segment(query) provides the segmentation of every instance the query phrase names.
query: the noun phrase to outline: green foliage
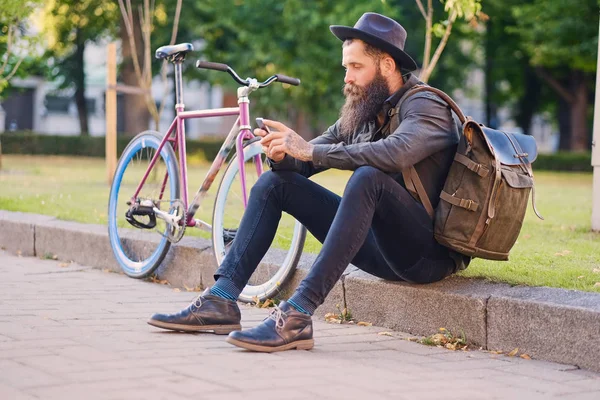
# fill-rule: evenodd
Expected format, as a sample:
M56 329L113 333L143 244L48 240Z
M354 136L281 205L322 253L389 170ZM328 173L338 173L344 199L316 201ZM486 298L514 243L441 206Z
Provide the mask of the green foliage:
M38 71L39 67L31 69L31 67L36 65L36 57L31 54L39 39L38 35L33 35L28 32L28 26L26 20L42 2L41 0L0 0L0 98L6 95L5 89L9 88L10 84L10 79L14 76L24 76L26 72L30 73Z
M206 42L200 58L228 64L244 77L255 76L261 80L277 72L300 78L303 82L299 88L274 85L256 93L252 99L255 113L277 118L295 120L302 111L309 116L308 124L318 133L335 120L343 98L341 91L343 85L344 71L341 65L341 42L330 33L329 25L353 25L365 11L379 12L400 22L408 32L406 51L418 61L423 53L425 23L415 3L396 0L367 0L359 2L334 2L327 0L290 0L283 2L276 0L209 0L186 5L181 22L181 34L178 39L200 37ZM446 90L462 85L470 57L466 57L459 49L459 40L455 43L451 40L442 61L449 67L445 70L440 69L435 84ZM214 84L223 84L231 88L236 87L228 75L213 71L198 71L188 68L187 76L208 80ZM456 37L463 38L474 33L464 31L465 24L457 22ZM443 14L443 3L435 2L436 11Z
M77 136L64 136L42 135L26 131L24 132L11 132L0 135L0 139L4 154L11 154L48 155L71 155L93 157L105 157L105 137ZM223 141L209 140L186 140L186 149L189 156L206 160L210 160L214 159ZM117 140L117 154L120 155L131 139L130 137L119 136Z
M80 58L77 54L78 47L84 47L87 42L93 42L103 38L116 35L120 15L116 2L105 0L86 0L82 1L64 0L51 0L46 2L44 18L44 29L47 39L47 52L46 56L52 66L51 77L59 83L61 88L73 87L83 82L85 65L80 62Z
M534 170L559 171L588 172L592 172L593 169L591 163L591 153L567 152L559 152L552 154L540 154L533 164Z
M550 2L545 0L535 0L531 2L518 5L512 8L517 26L509 30L518 34L523 42L524 47L530 55L532 64L549 67L559 67L568 66L572 69L593 73L596 69L596 59L598 40L598 22L599 4L598 0L554 0Z

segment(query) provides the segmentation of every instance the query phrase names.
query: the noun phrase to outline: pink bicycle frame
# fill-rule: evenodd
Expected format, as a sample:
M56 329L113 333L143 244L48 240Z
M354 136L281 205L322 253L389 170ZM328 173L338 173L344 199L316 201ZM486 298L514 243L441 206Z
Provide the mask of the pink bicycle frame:
M191 227L197 226L198 222L193 218L204 196L211 186L235 143L236 152L239 165L240 177L244 208L247 206L246 178L243 151L243 140L255 138L251 130L248 95L252 88L242 87L238 89L238 107L190 111L184 111L185 107L182 100L181 75L181 64L175 64L176 82L176 95L177 103L175 107L177 113L167 132L161 142L132 198L133 203L137 198L146 180L159 157L162 149L169 140L178 154L182 201L187 212L186 226ZM223 116L238 116L212 164L202 184L192 202L188 204L187 166L185 132L184 119L206 118ZM262 174L262 161L259 153L254 158L258 176ZM167 171L161 190L161 198L167 183L168 175Z

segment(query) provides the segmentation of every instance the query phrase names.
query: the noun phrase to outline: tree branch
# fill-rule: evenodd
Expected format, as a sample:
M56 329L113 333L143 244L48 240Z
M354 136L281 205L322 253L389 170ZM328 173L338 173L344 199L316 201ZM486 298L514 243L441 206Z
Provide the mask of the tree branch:
M161 77L164 86L164 90L160 108L158 112L159 118L164 111L166 98L167 98L169 90L167 79L167 71L168 63L164 59L161 68ZM175 43L177 35L180 16L181 9L182 5L182 0L178 0L177 2L172 33L171 39L169 44L172 45Z
M423 61L422 69L428 69L430 63L432 40L433 11L432 0L428 0L427 8L426 23L426 33L424 54Z
M573 95L543 68L541 67L536 67L535 70L538 76L545 80L555 91L569 103L574 103L575 99Z
M452 11L452 13L448 21L448 24L444 33L443 37L438 45L429 65L421 75L420 78L423 82L427 82L441 55L446 45L452 29L453 23L455 20L457 14L456 11Z
M416 2L422 15L424 19L427 19L426 13L425 11L422 3L421 0L416 0Z
M5 56L6 57L4 61L0 70L0 74L4 74L7 65L10 57L12 44L12 35L13 25L8 25L7 44L7 46Z
M136 47L133 29L133 16L131 6L131 0L127 0L127 10L125 7L123 0L119 0L119 6L120 6L128 37L128 39L132 56L131 57L133 62L134 68L135 73L138 79L138 82L143 89L149 89L143 85L142 78L142 73L137 56L137 49Z
M7 77L3 78L4 81L8 81L13 77L16 72L18 68L24 59L26 57L24 56L23 55L15 65L13 69Z

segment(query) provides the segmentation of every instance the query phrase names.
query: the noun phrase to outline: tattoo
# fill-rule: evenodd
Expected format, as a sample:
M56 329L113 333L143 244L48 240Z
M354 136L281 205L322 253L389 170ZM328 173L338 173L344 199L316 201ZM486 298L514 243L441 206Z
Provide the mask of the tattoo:
M312 161L312 157L313 149L314 145L305 141L302 137L295 133L287 136L285 142L286 140L286 147L291 150L290 155L297 159L301 161Z

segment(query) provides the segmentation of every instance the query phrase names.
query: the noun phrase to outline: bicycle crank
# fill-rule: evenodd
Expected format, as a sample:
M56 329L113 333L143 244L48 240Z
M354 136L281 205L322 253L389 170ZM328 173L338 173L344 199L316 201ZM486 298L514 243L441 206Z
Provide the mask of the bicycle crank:
M184 203L181 200L177 199L170 202L171 204L168 212L163 211L154 206L153 210L156 216L157 217L165 221L167 226L165 232L158 231L162 236L167 238L170 242L175 243L179 242L185 233L186 225L187 215Z

